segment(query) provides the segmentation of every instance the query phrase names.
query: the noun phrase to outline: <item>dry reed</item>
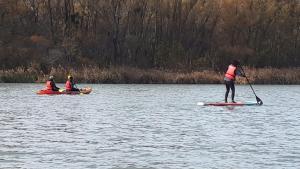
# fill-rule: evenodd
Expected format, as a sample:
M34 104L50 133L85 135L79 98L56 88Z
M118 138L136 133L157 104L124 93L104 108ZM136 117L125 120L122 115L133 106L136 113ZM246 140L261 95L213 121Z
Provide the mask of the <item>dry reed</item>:
M224 73L208 70L191 72L187 73L158 70L151 69L147 70L129 67L114 67L109 69L96 67L83 67L79 69L70 69L68 70L60 66L56 68L52 68L49 74L44 74L40 71L33 68L20 68L9 70L0 70L0 82L15 83L29 83L36 82L38 83L45 82L50 75L54 75L56 82L65 82L67 75L72 74L78 83L122 83L129 84L127 83L148 84L218 84L223 83L223 79ZM256 69L254 68L244 68L251 83L256 84L300 84L300 68L287 68L283 69L267 68ZM237 78L237 84L247 84L246 78Z

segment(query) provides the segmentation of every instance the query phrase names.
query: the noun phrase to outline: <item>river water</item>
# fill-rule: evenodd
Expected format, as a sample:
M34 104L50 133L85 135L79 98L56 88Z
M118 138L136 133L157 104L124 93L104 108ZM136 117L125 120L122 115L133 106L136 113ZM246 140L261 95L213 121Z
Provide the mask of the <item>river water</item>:
M94 89L90 95L62 96L39 96L35 94L36 90L43 88L43 84L0 84L0 168L53 169L64 169L68 168L77 169L90 168L113 169L169 169L241 168L245 169L262 168L278 169L285 168L299 168L300 164L300 86L281 86L277 85L265 86L254 86L258 96L264 101L264 106L232 107L210 107L198 106L196 102L211 101L222 101L225 89L224 85L83 85L79 86L90 86ZM236 101L256 101L249 86L244 86L236 86Z

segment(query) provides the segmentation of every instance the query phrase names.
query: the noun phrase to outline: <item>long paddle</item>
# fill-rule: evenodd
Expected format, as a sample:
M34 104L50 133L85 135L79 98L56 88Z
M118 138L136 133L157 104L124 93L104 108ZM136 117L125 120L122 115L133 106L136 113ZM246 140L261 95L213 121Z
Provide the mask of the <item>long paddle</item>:
M76 83L74 83L74 87L76 87L78 89L80 90L79 91L83 90L78 88L78 87Z
M242 66L240 66L241 70L242 70L245 77L253 92L256 98L257 103L260 105L264 104L263 103L261 99L257 96L249 80L246 75L244 70Z

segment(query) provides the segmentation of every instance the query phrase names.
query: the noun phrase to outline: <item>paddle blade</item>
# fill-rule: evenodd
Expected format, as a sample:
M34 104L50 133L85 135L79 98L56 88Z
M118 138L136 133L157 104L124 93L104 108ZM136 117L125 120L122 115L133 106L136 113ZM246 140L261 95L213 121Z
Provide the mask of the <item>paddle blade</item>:
M260 105L263 105L263 103L261 99L256 96L257 103Z

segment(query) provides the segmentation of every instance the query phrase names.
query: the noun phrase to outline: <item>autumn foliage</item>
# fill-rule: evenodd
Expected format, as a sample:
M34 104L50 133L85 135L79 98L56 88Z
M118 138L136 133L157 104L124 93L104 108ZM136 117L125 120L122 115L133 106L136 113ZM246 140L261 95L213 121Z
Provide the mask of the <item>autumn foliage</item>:
M186 70L190 71L208 68L223 71L232 58L237 58L245 65L253 67L300 67L300 2L296 0L0 0L0 69L13 69L19 67L27 68L34 64L40 70L47 75L51 70L61 64L67 69L85 66L92 66L104 68L119 66L158 69Z

